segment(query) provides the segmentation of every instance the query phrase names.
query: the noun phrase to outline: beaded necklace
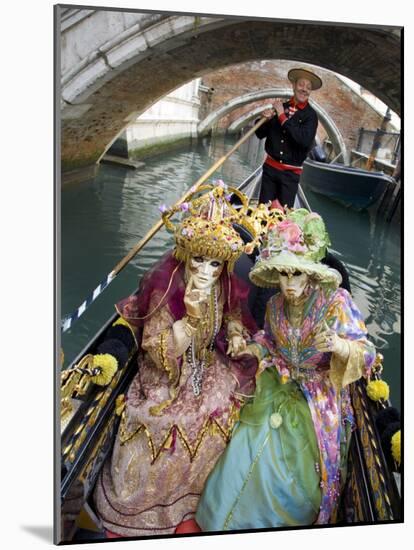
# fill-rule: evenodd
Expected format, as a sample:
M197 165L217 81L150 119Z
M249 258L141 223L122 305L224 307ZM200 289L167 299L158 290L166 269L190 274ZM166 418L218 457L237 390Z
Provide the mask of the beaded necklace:
M218 322L218 299L217 286L214 286L212 293L213 305L212 309L213 315L213 330L211 338L205 353L203 353L201 359L196 357L196 353L195 336L192 337L191 341L186 353L187 362L191 367L191 382L194 395L199 396L201 392L202 388L203 373L206 366L206 358L209 359L213 350L215 339L219 331Z

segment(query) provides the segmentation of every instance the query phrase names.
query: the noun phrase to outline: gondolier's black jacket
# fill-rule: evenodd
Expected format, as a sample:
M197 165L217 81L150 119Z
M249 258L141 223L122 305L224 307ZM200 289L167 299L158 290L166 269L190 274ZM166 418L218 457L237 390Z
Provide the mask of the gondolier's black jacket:
M282 125L276 115L256 130L256 136L260 139L266 138L265 147L265 151L274 159L286 164L297 166L301 166L313 144L317 130L318 120L316 112L308 103L303 109L298 109L295 114ZM282 103L287 115L289 107L289 102Z

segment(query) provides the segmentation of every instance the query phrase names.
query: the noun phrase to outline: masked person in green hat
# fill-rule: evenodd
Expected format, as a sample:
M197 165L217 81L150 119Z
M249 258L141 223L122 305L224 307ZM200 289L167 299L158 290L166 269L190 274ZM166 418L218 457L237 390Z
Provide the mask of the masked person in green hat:
M318 214L299 209L280 216L269 229L258 260L250 273L251 280L260 287L278 287L279 291L268 302L264 330L256 334L247 349L259 359L256 391L251 401L244 406L230 443L208 478L197 510L196 521L203 531L215 531L335 523L338 502L346 473L346 461L350 436L354 421L349 391L349 384L370 373L375 357L375 348L367 339L367 331L361 314L347 291L338 287L340 279L339 273L320 262L330 241L323 222Z
M259 203L265 203L277 199L282 206L293 207L303 163L314 142L318 124L317 114L308 101L311 92L322 87L322 81L317 75L305 69L296 68L289 71L288 77L293 87L293 94L289 101L283 103L279 98L274 102L273 109L264 110L263 115L269 120L256 130L256 136L260 139L266 138L265 145L266 157L264 163Z

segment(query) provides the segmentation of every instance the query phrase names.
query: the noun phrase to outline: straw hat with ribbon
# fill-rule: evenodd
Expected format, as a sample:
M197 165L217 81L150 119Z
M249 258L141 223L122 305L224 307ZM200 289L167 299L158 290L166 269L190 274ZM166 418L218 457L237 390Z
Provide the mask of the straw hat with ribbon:
M288 73L288 79L293 83L302 78L310 81L312 86L312 90L316 90L322 87L322 80L317 75L310 71L306 69L300 68L293 68Z
M280 215L274 223L270 224L266 235L263 240L259 256L249 275L253 283L260 287L278 287L280 272L293 273L299 271L307 274L319 283L330 287L337 288L341 282L341 275L335 270L320 262L325 255L327 247L331 244L322 218L316 213L310 212L303 208L291 210L285 215Z

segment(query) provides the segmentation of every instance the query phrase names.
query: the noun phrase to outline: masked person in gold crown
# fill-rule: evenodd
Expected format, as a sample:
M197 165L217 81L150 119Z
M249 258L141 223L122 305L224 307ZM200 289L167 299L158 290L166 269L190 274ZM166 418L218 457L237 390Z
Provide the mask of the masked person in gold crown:
M321 263L329 240L323 221L319 215L302 208L281 215L269 229L258 259L250 274L251 281L262 287L276 287L280 290L268 301L264 330L257 333L247 349L260 360L254 399L244 406L230 443L208 479L197 511L196 520L203 531L216 531L334 523L340 495L346 475L346 462L350 434L354 423L349 391L349 384L370 373L375 357L375 348L367 339L367 332L361 314L347 291L338 287L340 280L339 273Z
M244 206L238 211L229 204L226 187L222 184L216 187L203 185L204 195L180 206L186 217L175 229L170 218L179 208L165 212L163 216L167 227L175 233L175 251L166 255L144 278L138 293L120 302L117 307L121 317L133 330L142 350L138 360L139 370L129 389L112 455L105 464L98 479L94 495L97 511L109 536L137 536L192 531L191 524L205 480L228 442L244 396L254 391L254 378L257 362L249 355L243 356L246 340L255 331L255 325L246 308L248 287L232 274L234 264L244 249L244 243L232 224L243 223Z

